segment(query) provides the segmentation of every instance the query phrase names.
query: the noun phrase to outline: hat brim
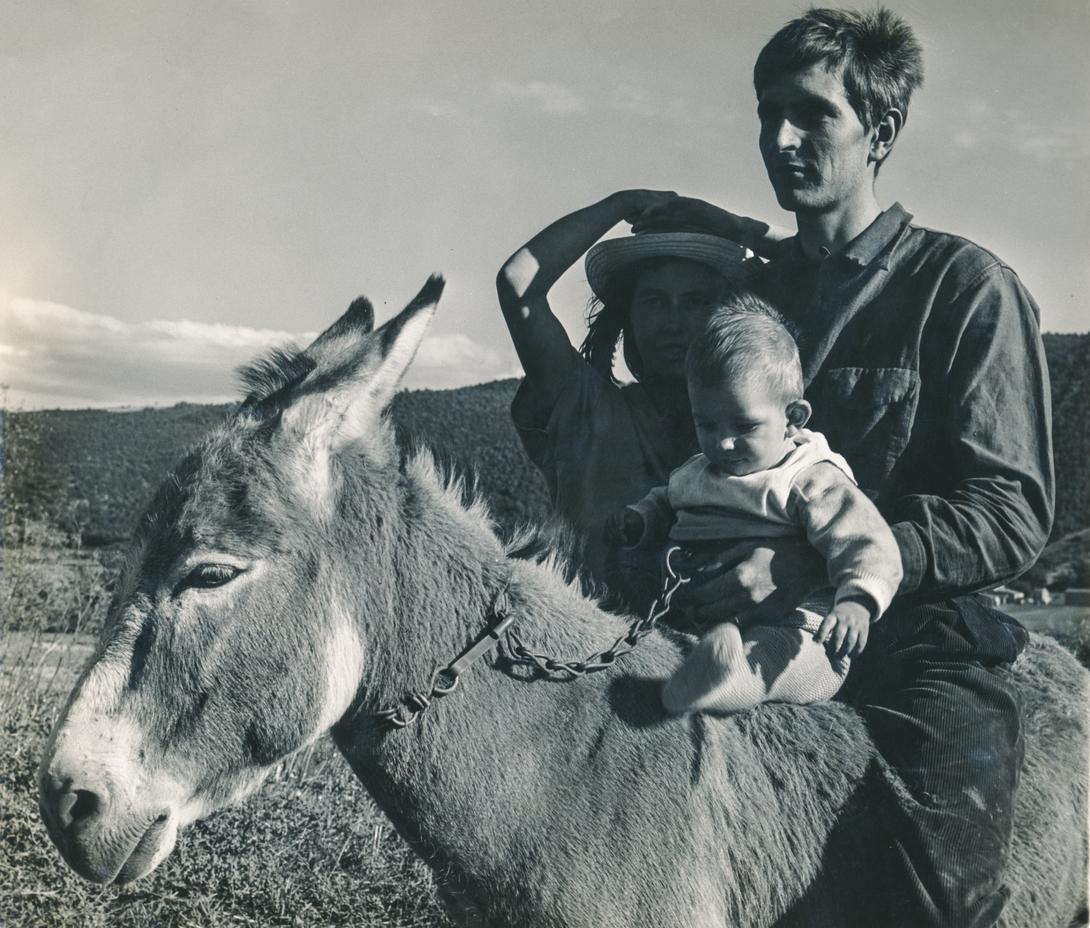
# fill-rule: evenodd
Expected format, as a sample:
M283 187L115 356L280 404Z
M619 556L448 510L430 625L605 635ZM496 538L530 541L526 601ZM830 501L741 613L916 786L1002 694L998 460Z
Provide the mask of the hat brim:
M693 261L705 265L726 278L739 278L746 275L746 250L741 244L722 237L703 233L679 232L649 232L600 241L586 255L585 268L588 282L595 295L603 300L619 273L644 260L668 258Z

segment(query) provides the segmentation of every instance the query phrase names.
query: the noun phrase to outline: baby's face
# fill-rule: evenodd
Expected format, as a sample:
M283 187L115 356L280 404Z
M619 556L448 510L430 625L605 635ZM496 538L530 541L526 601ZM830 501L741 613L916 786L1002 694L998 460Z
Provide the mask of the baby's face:
M700 448L715 471L741 477L774 466L792 449L786 405L778 390L770 390L763 377L749 376L712 387L704 387L689 381L688 390L694 423Z

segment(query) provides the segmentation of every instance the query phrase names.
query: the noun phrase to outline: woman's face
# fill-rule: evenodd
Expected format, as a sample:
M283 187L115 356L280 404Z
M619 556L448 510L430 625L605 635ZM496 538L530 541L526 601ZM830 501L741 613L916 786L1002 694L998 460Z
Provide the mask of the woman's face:
M642 361L641 381L651 380L684 382L684 362L688 347L705 322L724 283L719 274L702 264L680 259L661 264L639 275L635 283L625 336L633 340Z

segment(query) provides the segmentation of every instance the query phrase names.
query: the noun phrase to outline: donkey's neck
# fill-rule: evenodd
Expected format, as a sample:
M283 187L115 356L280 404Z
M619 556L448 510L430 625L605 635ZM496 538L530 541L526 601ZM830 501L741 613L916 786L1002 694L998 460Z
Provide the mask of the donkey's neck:
M448 488L432 479L428 481L407 479L399 496L400 512L385 525L386 567L381 577L370 577L369 588L382 593L381 602L372 604L375 614L358 616L368 656L362 703L371 712L400 701L409 693L425 693L435 670L448 664L490 625L497 595L511 584L510 570L504 549L490 528L484 513L462 505L459 487Z
M367 659L360 708L373 712L403 699L408 694L425 692L436 669L446 666L497 621L496 604L502 593L515 616L517 626L529 639L564 656L582 657L614 640L629 621L604 612L569 585L552 569L532 561L509 557L481 506L463 501L460 486L443 484L427 458L409 463L399 495L397 517L384 519L380 546L385 552L379 568L363 563L357 549L346 552L347 569L358 571L355 588L367 591L356 618ZM492 652L466 678L472 682L495 666L497 654Z
M489 874L502 868L518 835L514 822L488 809L525 801L563 805L561 796L577 788L585 772L568 764L550 778L548 795L535 780L575 745L590 745L617 721L613 707L619 676L617 669L567 682L533 680L526 672L511 672L495 649L466 672L457 691L436 701L406 729L391 729L378 714L399 704L407 693L426 692L434 670L447 664L490 626L496 595L504 589L517 631L533 648L564 658L582 658L609 645L626 630L629 621L604 612L570 588L552 569L508 556L482 518L426 484L410 486L401 501L406 517L396 530L384 597L388 605L385 614L360 618L368 667L358 705L333 729L336 742L370 792L418 852L457 881L459 873ZM643 678L661 677L678 657L674 644L654 635L624 660ZM661 714L655 685L641 687L634 711L649 717Z

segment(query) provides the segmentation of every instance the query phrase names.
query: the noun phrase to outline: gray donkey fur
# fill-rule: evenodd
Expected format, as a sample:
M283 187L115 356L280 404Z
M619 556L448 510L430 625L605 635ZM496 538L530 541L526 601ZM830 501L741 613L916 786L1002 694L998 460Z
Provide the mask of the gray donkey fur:
M519 635L540 652L581 658L623 635L631 619L607 613L570 583L555 559L518 556L495 535L484 508L438 472L427 452L400 458L383 411L422 337L442 284L434 279L404 312L372 335L370 306L359 302L304 353L270 357L246 374L251 394L236 416L179 467L142 522L136 548L100 648L59 719L41 766L42 811L53 838L76 871L99 882L135 880L170 853L178 827L252 790L272 765L329 730L355 772L410 845L430 864L451 917L459 924L493 926L864 926L878 887L866 868L883 839L874 820L878 802L912 802L878 756L858 716L846 705L767 705L733 717L665 718L657 690L689 643L681 635L656 631L609 670L568 682L537 679L494 650L469 671L457 692L437 701L406 730L390 729L377 714L427 687L434 669L448 662L486 629L496 595L506 590ZM1026 704L1026 760L1018 795L1005 927L1068 926L1085 904L1088 673L1054 642L1036 636L1014 670Z

